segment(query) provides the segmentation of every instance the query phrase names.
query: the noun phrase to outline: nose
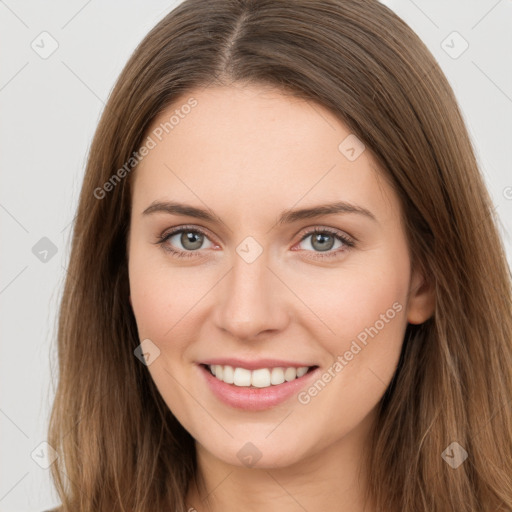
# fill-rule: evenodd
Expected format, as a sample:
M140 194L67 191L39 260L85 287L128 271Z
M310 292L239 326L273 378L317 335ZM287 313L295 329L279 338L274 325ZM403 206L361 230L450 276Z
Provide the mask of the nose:
M241 340L250 340L262 337L285 329L290 320L289 315L290 308L287 302L292 294L270 267L264 251L255 261L247 262L236 253L233 262L233 266L217 288L217 305L215 311L215 321L218 328L229 333L235 338Z

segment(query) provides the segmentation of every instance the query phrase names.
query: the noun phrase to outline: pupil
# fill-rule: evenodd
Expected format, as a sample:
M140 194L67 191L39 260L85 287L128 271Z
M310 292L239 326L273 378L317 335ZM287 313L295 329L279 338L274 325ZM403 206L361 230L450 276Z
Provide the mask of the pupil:
M182 235L182 239L181 241L184 247L187 248L192 249L196 249L200 247L202 242L202 235L198 233L188 232L184 232ZM191 243L192 247L186 245L190 243Z
M321 244L318 248L322 251L328 250L332 248L333 242L331 235L321 234L317 234L315 238L314 236L314 241L313 246L315 246L315 242L321 242ZM327 239L331 238L331 242L330 246L326 247L325 244L326 239Z

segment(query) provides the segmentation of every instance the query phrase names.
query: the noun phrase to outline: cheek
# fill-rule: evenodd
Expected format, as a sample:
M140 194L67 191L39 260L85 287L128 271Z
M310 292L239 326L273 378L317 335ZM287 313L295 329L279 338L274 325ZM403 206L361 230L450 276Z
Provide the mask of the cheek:
M129 270L130 292L133 309L140 337L153 339L159 343L169 338L176 330L175 326L182 318L186 321L187 313L198 300L200 296L190 280L184 277L183 269L173 269L160 254L161 249L152 247L151 250L136 246L130 249ZM189 276L193 281L193 276Z
M401 271L401 266L390 261L379 267L368 267L366 271L351 270L335 279L330 280L324 294L309 295L313 302L310 308L318 311L323 323L313 318L309 324L314 337L329 355L319 380L299 394L299 402L312 410L330 410L334 424L328 428L329 434L319 432L325 426L318 426L318 434L335 439L341 431L347 432L354 427L375 407L391 380L400 356L406 325L406 299L408 287L408 274ZM330 328L326 332L325 324Z
M193 378L191 371L191 352L194 346L192 341L200 338L198 331L203 324L207 313L203 308L204 304L200 301L215 284L215 279L209 280L199 276L195 267L183 268L174 267L156 251L145 251L139 246L130 253L129 268L130 291L133 309L140 341L148 339L156 346L155 351L158 355L152 364L148 365L148 371L170 409L184 414L183 409L190 400L178 383L188 381Z
M406 304L409 281L407 251L398 251L396 245L393 250L370 254L362 265L347 265L338 272L332 272L329 279L317 280L318 284L323 283L323 293L308 294L308 306L321 317L322 323L315 316L309 323L311 334L329 355L325 362L329 391L318 400L318 407L351 409L355 418L362 419L377 402L388 385L396 369L402 346L407 323L406 314ZM309 403L319 391L313 389L305 391L302 403Z
M130 273L130 290L132 305L139 332L140 338L160 338L162 333L171 327L169 324L169 319L164 313L168 308L168 298L158 272L154 270L148 271L146 266L139 264L135 259L130 264L129 275Z
M298 281L295 277L297 295L306 297L308 306L315 316L311 316L310 328L315 330L315 338L326 342L331 353L347 350L352 340L359 338L363 342L370 332L375 333L374 326L382 333L400 333L404 325L408 282L408 274L402 271L398 265L392 263L386 264L381 261L381 265L369 264L354 268L346 267L337 272L331 270L323 276L317 276L316 287L311 287L311 275Z
M169 313L174 310L171 306L170 299L175 293L170 285L169 274L155 258L158 253L153 246L146 248L142 242L134 243L130 246L128 270L130 285L130 294L133 312L136 320L140 340L147 338L159 344L165 333L172 328L172 319Z
M149 339L158 348L159 352L147 369L153 381L170 410L179 417L181 422L188 431L195 435L195 425L192 420L194 405L186 391L179 383L188 381L191 376L187 374L188 368L183 363L189 341L190 331L190 320L193 316L190 303L198 299L193 287L187 286L183 279L176 279L177 275L172 269L153 259L151 254L144 254L136 249L130 255L129 272L131 300L140 340Z

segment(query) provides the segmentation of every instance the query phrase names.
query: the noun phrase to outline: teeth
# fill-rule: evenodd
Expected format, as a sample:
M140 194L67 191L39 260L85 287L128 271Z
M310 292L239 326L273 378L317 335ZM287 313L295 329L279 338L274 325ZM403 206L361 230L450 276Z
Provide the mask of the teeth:
M271 385L270 373L270 369L262 368L264 369L259 369L252 371L251 382L252 386L260 388L267 387Z
M297 373L296 368L291 367L286 369L284 373L284 377L286 381L290 381L294 380L297 376Z
M284 376L284 372L283 368L277 367L278 368L273 368L271 374L271 384L273 385L277 385L281 384L285 381Z
M251 371L246 369L237 367L234 371L234 385L239 386L251 386ZM224 380L220 377L216 377L220 380Z
M307 373L308 369L308 367L299 367L297 370L297 377L301 377Z
M229 384L233 384L234 382L234 369L230 366L225 366L223 370L223 381Z
M208 367L213 375L218 379L226 383L241 387L249 387L264 388L273 385L277 385L294 380L301 377L306 374L310 367L298 367L300 368L290 367L286 368L278 367L270 369L266 368L257 369L252 371L247 369L238 367L234 368L228 365L212 365Z

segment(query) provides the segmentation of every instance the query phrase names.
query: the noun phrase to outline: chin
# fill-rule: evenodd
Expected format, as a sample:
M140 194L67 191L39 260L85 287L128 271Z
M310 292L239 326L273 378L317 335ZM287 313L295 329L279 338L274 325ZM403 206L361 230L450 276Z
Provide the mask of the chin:
M212 443L211 438L207 444L203 444L203 448L208 451L210 455L232 466L243 467L258 469L271 469L288 467L299 462L308 455L304 452L305 443L301 443L299 438L295 435L291 436L276 437L275 439L264 439L272 429L265 429L265 434L257 436L241 436L234 439L230 439L227 444L217 443ZM286 443L286 438L293 442Z

